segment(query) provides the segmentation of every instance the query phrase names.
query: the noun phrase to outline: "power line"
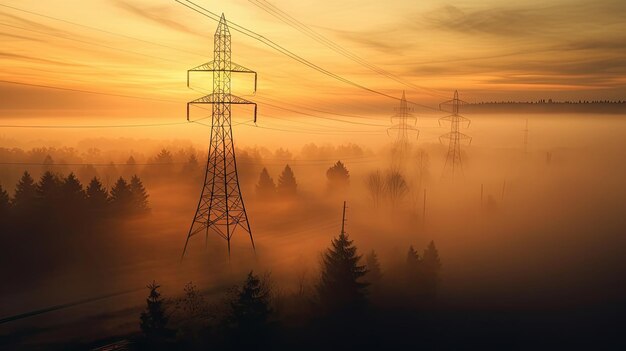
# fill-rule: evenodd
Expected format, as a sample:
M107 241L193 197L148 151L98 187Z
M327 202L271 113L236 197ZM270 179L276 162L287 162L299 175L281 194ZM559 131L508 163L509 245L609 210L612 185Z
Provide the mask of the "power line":
M79 39L67 37L60 35L44 32L12 25L1 23L0 24L1 25L8 27L22 30L36 33L50 36L81 43L94 46L122 52L142 56L174 63L179 63L178 61L172 60L165 58L160 57L124 49L87 41Z
M137 41L178 51L200 56L205 56L199 53L189 51L174 47L151 41L130 36L94 27L81 24L67 20L24 9L11 6L4 4L0 4L0 6L22 12L62 22L69 24L112 35Z
M400 99L394 96L367 87L331 72L305 59L267 38L251 30L229 21L231 28L251 38L259 41L288 57L297 61L317 71L330 77L368 92L379 95L399 101ZM219 22L220 16L201 6L189 0L175 0L176 2L204 16ZM406 101L411 104L435 111L440 111L436 108L410 101Z
M410 82L368 62L359 56L349 51L340 45L325 37L276 6L264 0L248 0L264 11L270 14L304 34L334 51L355 62L371 70L376 73L391 79L404 85L415 89L419 89L432 96L441 97L445 97L445 95L436 92L432 89L420 86Z
M4 80L0 80L1 83L13 84L20 85L51 89L59 90L76 92L92 94L119 97L137 99L155 101L159 101L179 104L180 102L176 101L157 98L143 97L121 94L100 92L80 89L59 87L41 84L37 84L20 82Z

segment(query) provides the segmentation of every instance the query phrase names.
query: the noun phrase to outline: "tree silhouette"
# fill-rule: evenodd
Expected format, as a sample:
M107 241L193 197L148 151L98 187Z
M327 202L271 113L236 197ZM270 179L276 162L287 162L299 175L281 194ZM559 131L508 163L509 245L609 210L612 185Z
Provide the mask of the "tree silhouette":
M145 212L149 210L148 204L148 200L149 195L147 194L146 190L141 181L136 175L133 175L131 179L129 187L130 191L132 207L133 211L141 212Z
M328 183L331 189L339 189L347 187L349 183L349 172L345 166L341 161L336 161L338 162L327 170L326 174L328 181Z
M239 289L235 298L231 303L232 314L231 319L234 335L233 339L239 346L248 345L258 345L258 343L262 343L267 335L269 318L272 311L270 305L270 298L271 291L267 279L262 279L255 275L251 271L247 276L243 286Z
M142 331L147 338L152 341L159 341L164 339L168 334L167 325L168 321L163 304L163 299L158 291L159 286L154 281L146 287L151 291L146 301L147 305L146 309L141 313L140 320L140 326Z
M46 171L50 171L52 167L51 166L55 163L50 154L47 154L42 163L43 165L43 170Z
M96 176L90 182L86 190L87 201L88 207L92 210L98 211L102 210L106 208L109 200L107 190L103 188L102 184Z
M12 203L16 211L25 211L33 208L35 203L37 194L35 185L33 179L26 170L16 186L15 192Z
M129 157L126 162L126 166L124 167L123 172L124 176L129 177L137 172L137 167L135 158L131 155Z
M337 238L333 239L331 247L323 254L321 278L317 288L319 299L323 309L340 314L358 311L366 304L366 289L368 285L360 280L367 272L366 267L359 265L361 256L356 255L357 248L353 245L353 241L349 240L348 235L342 232Z
M170 164L173 162L173 158L171 153L166 149L162 149L159 153L155 158L155 163L162 164Z
M400 172L395 170L393 170L386 174L385 187L388 195L391 201L392 205L397 205L399 201L401 201L408 192L408 186L404 178Z
M406 284L409 301L413 300L414 301L423 294L423 260L419 256L416 250L411 245L407 253L406 270Z
M118 171L114 163L110 162L105 168L103 171L104 180L107 187L109 187L111 182L118 176Z
M187 175L198 175L200 174L199 169L199 163L197 158L195 154L191 153L189 157L187 162L183 167L182 172Z
M432 240L424 251L422 262L423 270L424 288L427 295L432 297L436 295L440 279L439 274L442 266L438 251L433 241Z
M289 165L286 165L278 180L278 184L277 189L278 193L282 195L291 196L295 195L297 192L297 185L294 173Z
M267 199L271 198L275 195L276 191L276 186L273 180L269 174L266 168L264 167L261 172L259 178L258 184L256 186L257 195L263 199Z
M380 171L376 170L378 171L370 173L367 179L367 187L375 207L378 207L383 194L385 189L385 184L382 176L381 175Z
M62 196L65 202L64 206L69 206L73 208L82 208L85 202L85 193L82 185L73 173L70 173L63 181L61 187Z
M36 187L37 196L41 201L44 207L52 207L58 203L61 193L61 185L62 183L56 175L49 171L46 171L42 176L39 182Z
M128 211L132 203L132 196L131 192L130 187L124 179L121 176L111 190L110 195L110 201L113 208L121 212Z
M1 185L0 186L0 225L4 224L3 222L5 221L9 214L9 212L11 207L10 198L7 192L3 189Z

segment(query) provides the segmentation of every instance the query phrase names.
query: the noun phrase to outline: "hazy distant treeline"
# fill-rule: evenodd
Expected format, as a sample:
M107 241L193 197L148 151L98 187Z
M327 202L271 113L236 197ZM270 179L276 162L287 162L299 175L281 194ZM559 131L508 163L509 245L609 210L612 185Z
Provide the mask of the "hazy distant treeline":
M73 147L39 147L26 150L18 148L0 148L0 159L5 163L0 169L0 184L5 185L16 182L21 176L21 172L26 168L35 178L47 171L62 174L73 172L85 184L97 176L105 186L112 186L120 176L130 179L131 175L137 175L149 183L180 176L195 184L203 179L207 156L206 151L190 147L171 146L173 147L163 147L157 150L135 150L130 153L126 150L103 150L91 147L78 149ZM355 144L335 146L325 145L319 146L313 143L305 145L298 153L281 148L272 151L264 147L243 148L236 151L240 182L254 182L264 162L287 164L296 158L304 160L309 159L363 157L367 152ZM113 139L108 147L113 149L117 143Z
M542 100L535 102L518 102L512 101L490 102L485 102L463 105L462 111L469 113L493 113L508 112L531 113L598 113L621 114L626 113L626 101L577 101L555 102L548 100Z

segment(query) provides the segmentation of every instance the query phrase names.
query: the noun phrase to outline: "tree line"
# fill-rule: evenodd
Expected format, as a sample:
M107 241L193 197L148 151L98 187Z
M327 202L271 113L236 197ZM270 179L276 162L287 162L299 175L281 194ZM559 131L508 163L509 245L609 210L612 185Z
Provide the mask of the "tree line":
M37 214L51 219L58 215L60 220L70 217L74 219L86 217L93 218L104 218L132 214L141 214L149 211L148 193L140 178L135 175L128 182L121 176L110 190L105 188L97 177L93 178L85 188L73 172L65 177L49 171L45 171L37 183L29 173L25 171L16 185L13 197L0 185L0 217L5 225L11 219L19 220Z
M256 185L256 192L259 197L265 199L271 199L277 197L292 197L296 195L298 191L298 186L295 175L291 167L287 164L279 176L278 180L276 184L265 166L260 172L258 181ZM327 180L327 184L329 191L345 190L348 186L350 177L349 172L345 165L341 161L337 161L334 165L329 168L326 173Z

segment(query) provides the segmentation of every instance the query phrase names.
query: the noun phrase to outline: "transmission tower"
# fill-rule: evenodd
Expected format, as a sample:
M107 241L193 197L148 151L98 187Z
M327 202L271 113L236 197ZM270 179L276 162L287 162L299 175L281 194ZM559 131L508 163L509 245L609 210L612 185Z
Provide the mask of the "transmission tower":
M399 107L395 108L396 112L391 118L392 126L386 130L388 135L391 130L396 130L396 143L399 149L403 151L407 149L409 141L409 131L414 131L416 134L416 140L419 136L419 130L415 126L417 122L417 118L411 115L412 109L407 106L407 102L404 90L403 92ZM409 120L413 122L411 126Z
M462 174L462 163L460 146L462 141L467 140L471 143L471 137L460 132L460 127L462 123L466 123L469 128L471 121L465 117L459 115L460 105L468 104L458 98L458 91L455 90L453 98L454 99L443 102L439 106L441 110L443 106L450 106L453 114L439 119L439 123L441 126L441 121L446 121L450 122L451 128L450 132L440 136L440 140L445 139L449 139L449 146L443 173L443 175L449 174L454 175L455 171L459 170Z
M222 13L214 38L214 60L191 69L187 73L187 84L189 88L189 75L193 72L212 72L213 78L213 93L187 103L187 120L189 120L189 111L190 105L201 104L212 104L212 120L210 142L208 150L208 158L203 187L195 214L185 244L182 255L184 256L190 238L198 233L205 232L205 241L208 241L209 228L226 240L228 244L228 253L230 258L230 244L233 234L238 227L249 234L252 245L254 250L254 241L245 208L239 184L235 155L231 119L231 108L233 104L249 104L254 105L254 121L256 122L257 104L231 94L231 73L250 73L255 75L254 89L256 92L256 72L250 70L231 61L231 37L227 23Z

